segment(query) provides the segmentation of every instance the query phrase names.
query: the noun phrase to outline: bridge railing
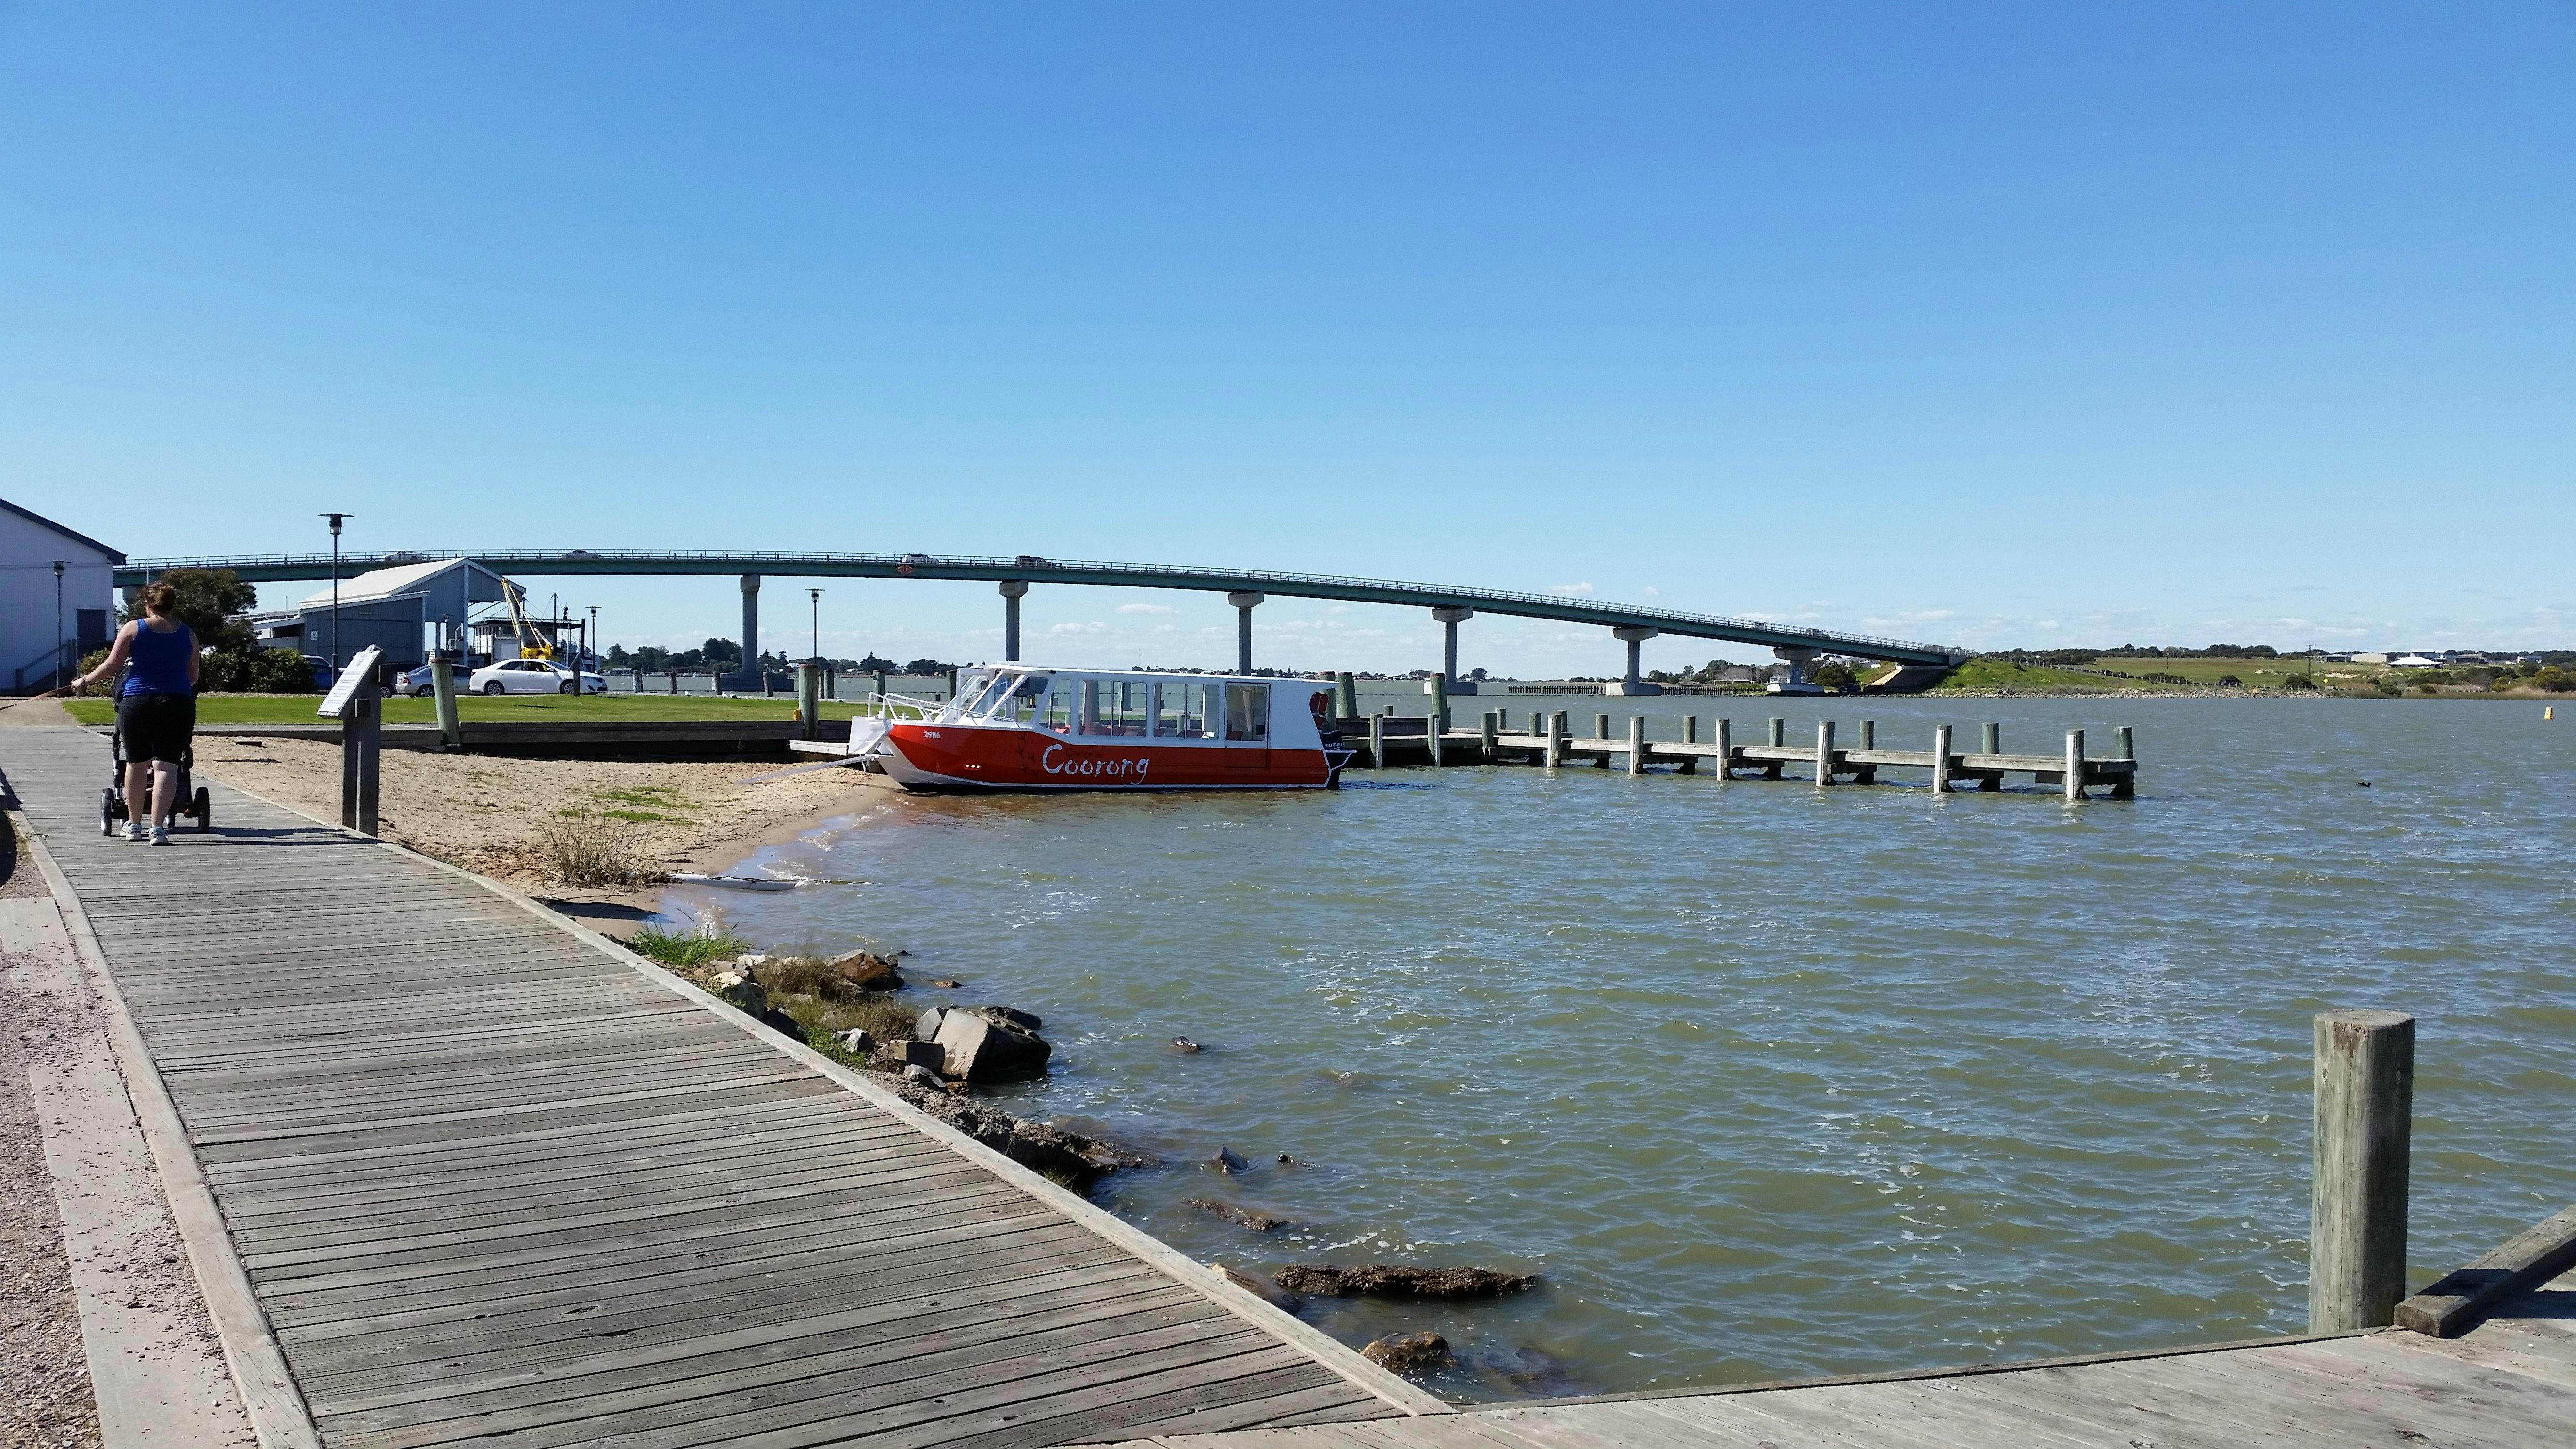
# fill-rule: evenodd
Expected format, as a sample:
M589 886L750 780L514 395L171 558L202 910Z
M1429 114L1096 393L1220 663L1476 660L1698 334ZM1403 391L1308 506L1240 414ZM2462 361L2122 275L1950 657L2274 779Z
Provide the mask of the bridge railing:
M1404 594L1406 604L1506 605L1552 611L1586 610L1630 614L1668 624L1812 639L1823 649L1878 645L1913 653L1942 654L1946 647L1921 642L1733 617L1592 601L1580 596L1446 586L1357 576L1013 556L979 556L755 550L456 550L341 557L342 570L385 567L463 557L494 568L673 563L721 564L748 572L795 573L800 565L883 568L899 577L919 571L968 570L1036 581L1055 575L1103 574L1149 586L1158 578L1175 581L1169 586L1199 589L1267 585L1291 595L1307 588ZM118 573L147 575L181 567L274 570L312 568L318 578L331 567L331 555L310 553L129 561Z

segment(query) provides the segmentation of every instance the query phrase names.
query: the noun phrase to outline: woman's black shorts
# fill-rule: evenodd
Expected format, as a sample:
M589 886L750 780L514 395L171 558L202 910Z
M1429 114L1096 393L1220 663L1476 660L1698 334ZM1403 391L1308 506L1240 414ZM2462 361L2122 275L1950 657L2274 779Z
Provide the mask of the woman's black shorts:
M187 749L196 719L194 695L153 693L124 696L117 705L118 726L123 738L124 757L128 762L161 761L177 766Z

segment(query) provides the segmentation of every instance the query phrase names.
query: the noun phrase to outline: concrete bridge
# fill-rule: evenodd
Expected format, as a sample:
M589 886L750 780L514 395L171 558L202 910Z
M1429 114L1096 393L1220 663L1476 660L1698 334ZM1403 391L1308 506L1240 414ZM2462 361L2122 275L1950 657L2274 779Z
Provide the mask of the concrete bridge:
M343 574L445 558L466 557L506 575L739 575L743 600L742 641L747 659L758 657L758 595L763 575L986 581L997 583L1005 604L1005 659L1020 658L1020 600L1038 583L1157 588L1223 593L1239 613L1237 671L1253 668L1253 610L1273 595L1426 608L1444 628L1443 674L1457 681L1457 626L1481 613L1600 625L1628 647L1622 693L1650 692L1639 679L1639 646L1662 634L1765 646L1790 665L1793 686L1816 657L1828 653L1903 664L1951 665L1969 656L1960 648L1566 597L1339 576L1041 558L862 553L574 550L449 550L340 555L337 566ZM173 568L230 569L246 581L308 580L329 576L334 564L329 553L136 560L115 570L117 586L131 589Z

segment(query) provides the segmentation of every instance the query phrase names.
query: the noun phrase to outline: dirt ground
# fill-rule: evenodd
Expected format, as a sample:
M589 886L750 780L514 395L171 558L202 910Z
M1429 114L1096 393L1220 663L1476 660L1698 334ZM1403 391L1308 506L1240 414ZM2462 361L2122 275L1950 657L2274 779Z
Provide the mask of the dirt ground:
M541 760L387 750L382 756L378 821L381 836L535 894L597 900L646 899L652 892L570 891L548 871L539 831L565 819L602 822L634 833L645 857L665 870L724 870L763 844L860 805L872 788L845 770L817 770L753 785L744 781L791 767L770 763ZM268 799L329 819L338 819L340 750L333 742L261 739L252 726L237 736L199 736L195 753L199 772Z
M100 1437L61 1224L30 1094L28 1061L81 1023L66 1019L70 1006L12 986L4 960L0 963L0 1124L0 1443L52 1449L97 1445ZM38 870L8 836L9 822L0 821L0 898L43 896L47 891Z

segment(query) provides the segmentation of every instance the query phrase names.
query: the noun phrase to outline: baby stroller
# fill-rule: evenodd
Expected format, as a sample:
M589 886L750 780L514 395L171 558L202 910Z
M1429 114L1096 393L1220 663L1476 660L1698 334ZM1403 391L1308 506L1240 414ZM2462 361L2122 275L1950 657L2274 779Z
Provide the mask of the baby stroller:
M192 744L182 748L174 791L174 815L195 820L199 831L211 830L210 796L207 790L192 784L193 748ZM114 767L111 784L102 791L102 835L113 836L128 813L123 790L125 770L128 763L121 725L111 733L111 751ZM122 694L122 679L120 675L118 697Z

